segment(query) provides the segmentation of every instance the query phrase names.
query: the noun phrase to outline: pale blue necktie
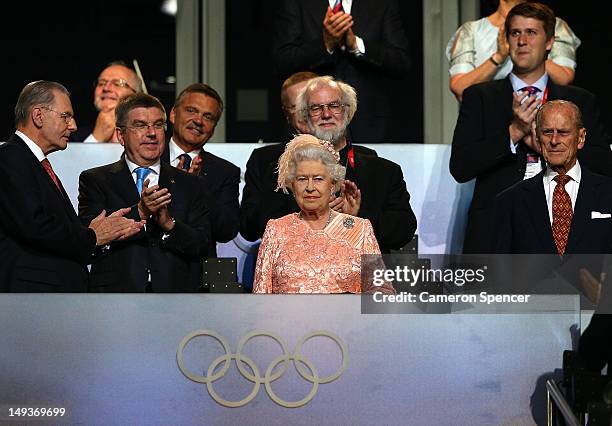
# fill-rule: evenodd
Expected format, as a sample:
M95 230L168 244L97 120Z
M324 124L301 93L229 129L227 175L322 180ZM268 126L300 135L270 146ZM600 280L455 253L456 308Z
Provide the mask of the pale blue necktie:
M152 171L150 168L146 167L139 167L135 169L135 171L137 175L137 179L136 184L138 193L140 196L142 192L143 184L146 178Z

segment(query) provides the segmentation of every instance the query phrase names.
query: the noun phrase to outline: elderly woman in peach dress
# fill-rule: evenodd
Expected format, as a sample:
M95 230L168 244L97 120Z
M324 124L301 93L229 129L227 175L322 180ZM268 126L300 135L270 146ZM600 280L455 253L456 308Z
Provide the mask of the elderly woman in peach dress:
M388 283L381 287L361 286L361 256L365 254L381 254L371 225L368 220L337 212L330 208L330 202L343 183L345 168L338 164L339 156L330 143L309 135L298 135L289 143L279 160L278 173L278 188L287 193L287 188L292 191L300 211L268 222L260 245L256 268L253 293L350 293L373 292L394 293L393 287ZM346 204L359 202L360 194L355 185L347 181L342 195Z

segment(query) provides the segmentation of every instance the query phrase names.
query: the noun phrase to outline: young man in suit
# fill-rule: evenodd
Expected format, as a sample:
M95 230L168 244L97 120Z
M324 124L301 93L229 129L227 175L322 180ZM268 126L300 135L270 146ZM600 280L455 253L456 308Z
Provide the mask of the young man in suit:
M343 190L330 204L330 208L371 220L381 251L386 252L392 249L399 249L412 240L416 227L416 219L410 206L408 194L401 169L396 163L376 157L375 151L352 144L347 135L347 128L357 110L357 99L355 90L347 84L327 76L311 78L298 94L295 104L306 131L320 139L329 140L340 155L340 162L347 168L346 181ZM291 196L275 191L277 179L275 170L278 160L284 149L283 144L254 150L247 164L241 211L241 235L253 242L262 236L268 219L277 218L298 210L295 201Z
M86 266L90 261L95 248L114 240L126 238L139 231L142 225L138 219L134 220L121 217L130 210L121 208L128 204L118 205L111 209L97 211L85 228L80 222L60 181L46 156L53 152L66 149L70 134L77 129L69 93L60 83L46 81L36 81L25 86L21 92L15 108L16 131L0 149L0 259L0 290L11 292L86 292L88 278ZM106 218L106 212L116 211Z
M118 205L132 205L128 217L146 222L146 228L131 238L105 247L98 252L91 269L91 290L99 292L194 292L199 290L202 282L202 261L209 255L210 239L210 228L204 183L198 178L160 161L165 144L166 115L163 106L157 98L141 93L123 98L116 107L117 138L125 149L123 157L115 163L85 171L80 175L79 192L79 216L85 225L102 210L112 210Z
M173 127L173 132L167 147L162 156L162 160L197 176L204 180L210 196L209 203L212 234L210 257L216 256L216 242L229 242L236 236L239 230L239 195L240 169L232 163L205 150L204 146L212 136L223 111L223 102L220 96L212 87L202 83L194 83L183 90L177 98L169 117Z
M612 174L612 152L610 148L610 140L603 130L594 95L587 91L573 86L560 86L551 82L545 70L545 62L554 40L555 17L553 12L544 4L528 2L516 6L507 14L505 28L513 66L513 72L505 79L476 84L465 90L453 138L450 165L451 174L459 182L466 182L475 178L476 182L468 219L463 249L464 253L490 253L494 251L495 242L494 201L497 194L521 180L534 176L542 170L541 158L538 146L533 139L531 130L538 107L544 102L556 99L571 100L581 110L589 141L578 154L581 164L595 172L607 175Z

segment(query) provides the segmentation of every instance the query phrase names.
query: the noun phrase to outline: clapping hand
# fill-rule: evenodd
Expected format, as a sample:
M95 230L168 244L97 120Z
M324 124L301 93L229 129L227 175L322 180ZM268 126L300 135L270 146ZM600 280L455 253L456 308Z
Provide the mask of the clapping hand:
M139 232L144 227L144 221L137 221L123 217L132 210L128 207L120 209L107 216L105 209L95 218L91 222L89 226L96 234L96 245L101 246L105 245L113 241L126 239Z
M352 27L353 24L352 15L342 12L333 12L330 7L328 7L323 22L323 39L327 50L332 51L337 47L343 43L346 32Z
M534 137L531 137L533 131L535 118L539 107L541 104L541 100L538 100L536 94L530 95L526 92L513 93L513 100L512 104L513 118L509 127L509 131L511 140L517 143L527 136L531 136L524 141L532 149L537 152L541 151Z
M116 135L115 110L114 108L104 107L99 113L96 119L96 123L92 133L94 137L97 141L104 142L110 142L117 143L118 141Z
M186 171L190 174L197 175L195 176L199 175L202 165L202 159L200 155L197 155L192 161L188 170ZM183 170L183 167L185 159L184 158L180 158L179 162L176 167L182 170Z
M343 202L342 211L345 213L355 216L357 216L360 208L361 200L361 194L360 190L355 183L349 180L345 180L341 187L341 192L344 203Z

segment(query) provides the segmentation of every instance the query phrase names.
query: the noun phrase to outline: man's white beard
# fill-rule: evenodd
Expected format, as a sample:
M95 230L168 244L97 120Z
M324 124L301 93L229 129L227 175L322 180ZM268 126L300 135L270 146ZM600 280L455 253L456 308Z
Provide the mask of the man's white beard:
M341 139L345 136L346 126L342 126L334 130L324 130L315 126L314 130L311 126L312 134L319 139L324 140L331 142L336 149Z

